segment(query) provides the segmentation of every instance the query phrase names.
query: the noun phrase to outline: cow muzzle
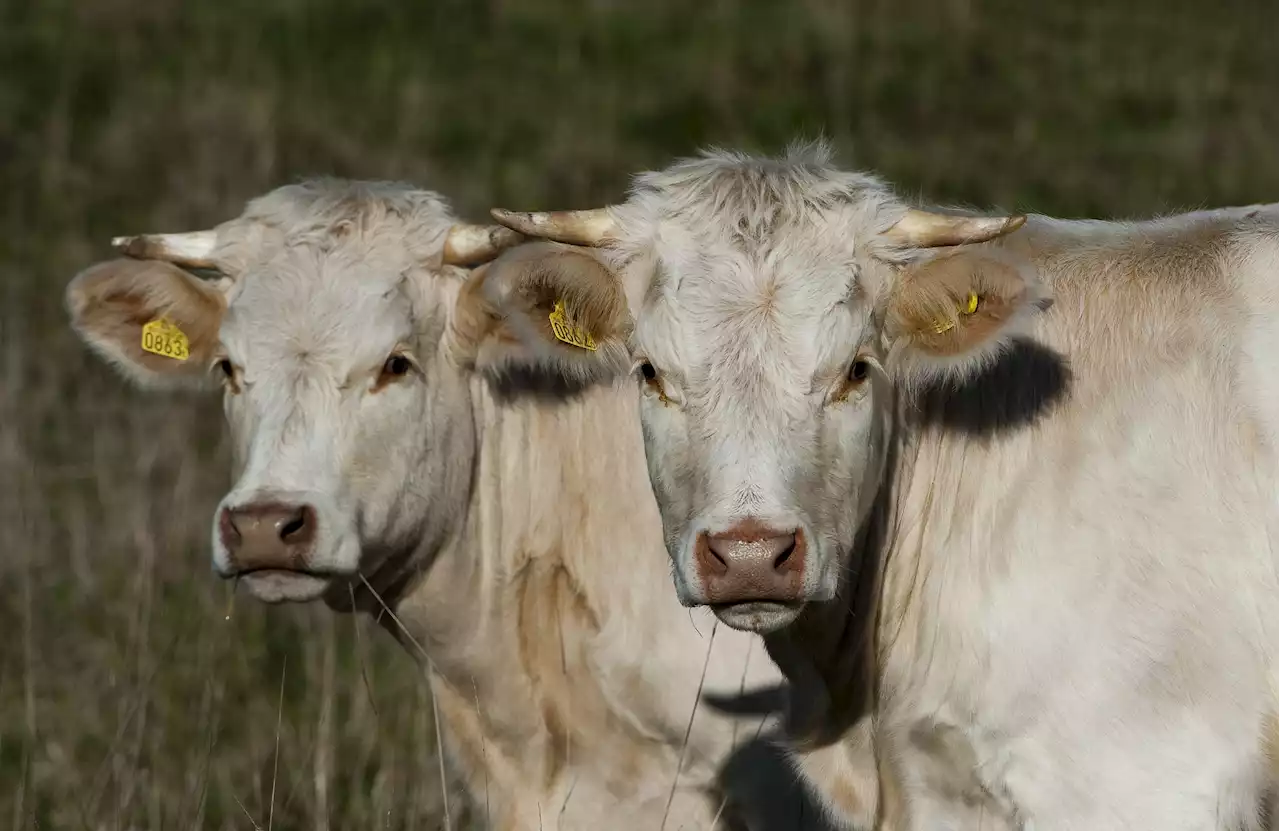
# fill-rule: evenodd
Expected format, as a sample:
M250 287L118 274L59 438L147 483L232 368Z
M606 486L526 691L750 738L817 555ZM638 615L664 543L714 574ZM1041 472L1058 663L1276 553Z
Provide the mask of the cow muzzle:
M721 532L698 534L695 542L694 561L705 601L721 620L732 627L752 631L770 631L788 623L797 615L805 599L804 576L808 545L803 529L784 530L773 528L755 519L746 519Z
M309 503L262 500L235 506L223 506L219 512L216 532L222 551L217 560L222 577L243 579L252 594L267 602L312 600L323 592L334 575L331 569L317 568L316 549L321 530L316 508Z

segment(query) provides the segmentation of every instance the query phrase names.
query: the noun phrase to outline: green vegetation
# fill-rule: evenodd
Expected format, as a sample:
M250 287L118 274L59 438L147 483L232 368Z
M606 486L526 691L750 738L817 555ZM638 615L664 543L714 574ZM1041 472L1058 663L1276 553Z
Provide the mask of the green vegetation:
M846 163L876 170L908 192L937 200L1082 216L1129 216L1277 199L1277 5L1263 0L1080 0L1052 4L993 0L748 1L381 0L0 0L0 827L52 829L434 828L442 822L442 794L429 701L413 662L375 625L321 609L265 608L231 595L209 572L207 535L212 508L227 485L226 448L215 398L133 392L71 337L61 306L62 288L76 271L107 255L111 235L204 228L237 213L246 199L309 173L406 179L447 193L463 213L479 219L488 207L588 207L620 197L631 174L709 144L776 151L794 136L828 135ZM466 823L456 787L449 796L455 826Z

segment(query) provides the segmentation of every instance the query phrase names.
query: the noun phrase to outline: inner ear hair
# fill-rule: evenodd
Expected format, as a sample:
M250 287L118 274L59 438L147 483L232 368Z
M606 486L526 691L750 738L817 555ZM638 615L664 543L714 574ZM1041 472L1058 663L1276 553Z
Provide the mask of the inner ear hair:
M165 262L118 259L96 264L77 275L66 290L66 304L74 328L94 349L139 383L148 384L165 377L203 378L216 345L225 299L221 291L207 282ZM141 347L142 329L148 322L164 318L183 332L190 347L190 357L181 362L144 351Z
M532 318L545 319L558 303L563 303L566 316L578 326L585 328L598 342L612 339L625 340L630 330L630 319L621 287L614 276L590 253L559 243L539 242L523 245L510 251L491 265L490 274L483 284L485 295L489 302L507 314L522 312Z
M493 379L525 374L562 378L578 384L597 383L624 373L630 368L626 342L631 325L622 290L611 273L589 253L558 243L528 243L511 250L472 274L460 292L454 330L462 360ZM557 340L549 315L562 302L564 315L573 326L590 334L595 350Z
M931 259L921 265L904 269L888 306L886 321L888 331L895 340L905 339L915 347L937 355L957 355L991 338L1028 304L1032 284L1016 265L1001 258L961 250Z

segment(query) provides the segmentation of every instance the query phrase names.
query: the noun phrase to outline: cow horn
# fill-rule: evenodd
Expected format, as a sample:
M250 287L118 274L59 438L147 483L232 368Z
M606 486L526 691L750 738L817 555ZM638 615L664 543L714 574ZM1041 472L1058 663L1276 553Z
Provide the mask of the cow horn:
M139 259L161 260L181 266L196 268L216 268L217 265L211 257L217 242L216 231L209 230L196 232L173 234L157 234L117 237L112 239L112 245L127 256Z
M592 247L599 246L615 237L617 229L616 224L608 208L584 210L541 212L515 212L496 208L491 210L491 215L505 226L528 236L549 239L568 244Z
M1002 217L968 217L939 214L910 208L902 219L886 231L885 235L894 242L905 246L920 247L950 246L987 241L1007 234L1021 227L1026 221L1025 214Z
M443 250L443 264L467 267L478 265L493 259L504 250L520 243L525 239L524 235L501 225L475 225L459 223L451 227L445 239Z

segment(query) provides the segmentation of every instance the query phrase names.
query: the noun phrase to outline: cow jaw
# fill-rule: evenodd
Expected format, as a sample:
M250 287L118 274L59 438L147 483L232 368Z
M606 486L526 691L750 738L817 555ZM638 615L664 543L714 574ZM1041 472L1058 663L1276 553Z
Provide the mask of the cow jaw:
M261 570L248 573L238 578L256 599L269 603L296 602L309 602L322 596L331 584L328 577L295 571L281 570Z
M718 619L734 629L762 634L766 634L777 631L791 624L800 614L804 607L804 603L782 603L763 601L750 601L734 604L711 604L712 609Z

